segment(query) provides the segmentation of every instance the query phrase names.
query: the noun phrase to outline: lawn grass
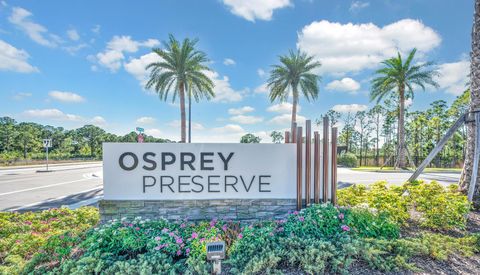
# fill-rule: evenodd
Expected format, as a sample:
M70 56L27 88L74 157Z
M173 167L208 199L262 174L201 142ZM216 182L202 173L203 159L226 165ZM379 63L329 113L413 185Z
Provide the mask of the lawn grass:
M386 167L380 168L382 167L368 166L362 166L360 167L353 168L351 169L355 171L370 172L393 172L406 171L404 170L396 169L396 170L392 167ZM459 173L463 170L460 168L431 168L427 167L429 168L425 168L424 172L428 172L432 173L436 172L441 173ZM414 169L410 168L409 171L414 171Z

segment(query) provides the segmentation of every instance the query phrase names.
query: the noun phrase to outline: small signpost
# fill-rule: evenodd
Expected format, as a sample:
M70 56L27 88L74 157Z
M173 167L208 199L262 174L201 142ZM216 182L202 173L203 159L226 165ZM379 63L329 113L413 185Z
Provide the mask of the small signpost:
M43 146L45 147L46 151L46 171L48 171L48 155L49 147L53 146L52 145L52 140L50 139L43 139Z
M144 133L144 128L140 127L136 127L136 131L138 131L137 141L138 143L142 143L144 142L143 131Z

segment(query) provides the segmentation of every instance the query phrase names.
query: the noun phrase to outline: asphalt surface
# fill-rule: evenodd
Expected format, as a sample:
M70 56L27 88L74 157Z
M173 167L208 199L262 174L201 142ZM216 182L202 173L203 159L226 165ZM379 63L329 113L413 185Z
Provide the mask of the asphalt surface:
M96 203L95 199L102 195L102 179L100 179L102 167L101 162L96 163L68 165L58 165L49 167L50 172L44 172L45 166L25 167L20 167L4 169L0 169L0 211L18 211L41 210L64 205L74 208L87 204Z
M54 207L67 206L74 209L84 205L95 205L103 196L102 183L102 165L100 161L96 163L63 165L50 166L51 172L38 172L46 169L44 166L9 168L0 168L0 211L36 211ZM370 184L377 181L385 180L392 184L401 184L408 179L411 173L399 172L367 172L353 171L347 168L338 168L339 189L354 184ZM444 185L458 183L460 173L425 173L420 178L428 181L435 180Z

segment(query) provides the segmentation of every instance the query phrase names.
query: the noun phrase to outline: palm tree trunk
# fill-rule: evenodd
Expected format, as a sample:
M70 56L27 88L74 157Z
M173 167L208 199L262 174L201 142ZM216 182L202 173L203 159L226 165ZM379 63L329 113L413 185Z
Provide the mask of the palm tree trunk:
M399 88L399 96L400 106L399 110L398 133L398 157L397 164L398 168L406 168L407 165L406 160L405 134L405 120L404 122L405 116L405 87L406 86L402 85Z
M188 95L188 143L191 143L191 92L190 89L189 91L187 86Z
M181 119L181 142L184 143L186 142L186 123L185 104L185 88L184 83L181 83L180 86L180 96L179 94L180 99Z
M480 0L475 0L474 9L474 20L472 32L472 41L471 64L471 83L470 81L471 100L469 108L470 114L469 119L472 120L474 116L472 114L476 111L480 111ZM467 125L467 133L466 156L463 170L460 181L460 189L466 192L468 189L470 184L473 171L473 165L476 134L476 127L480 127L473 122L469 122ZM474 205L478 208L480 205L480 196L479 191L480 177L475 180L476 185L473 199Z
M294 85L293 90L293 97L292 108L291 123L292 135L294 130L295 131L296 130L292 128L295 126L293 126L296 121L297 106L298 102L298 94L297 89Z

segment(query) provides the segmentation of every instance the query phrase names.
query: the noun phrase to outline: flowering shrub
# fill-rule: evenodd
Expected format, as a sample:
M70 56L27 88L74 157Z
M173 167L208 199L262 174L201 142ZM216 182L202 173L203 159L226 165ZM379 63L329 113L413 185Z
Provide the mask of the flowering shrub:
M85 207L75 210L69 210L68 208L52 209L36 213L30 212L21 214L17 213L0 212L0 274L14 274L20 272L25 266L30 259L34 258L37 263L43 258L47 258L51 260L60 260L69 255L71 251L71 247L79 241L79 236L86 230L98 223L99 218L97 209L89 207Z
M347 188L338 190L338 204L344 206L364 206L377 209L380 213L384 213L393 221L399 224L405 224L408 219L413 218L409 214L413 211L420 214L420 224L425 227L435 229L452 229L456 228L461 229L465 228L466 222L466 215L470 209L470 204L465 196L457 191L457 185L452 185L446 188L434 181L427 183L422 181L418 181L411 183L406 183L402 186L387 186L386 182L382 181L374 184L367 189L367 187L354 185Z

